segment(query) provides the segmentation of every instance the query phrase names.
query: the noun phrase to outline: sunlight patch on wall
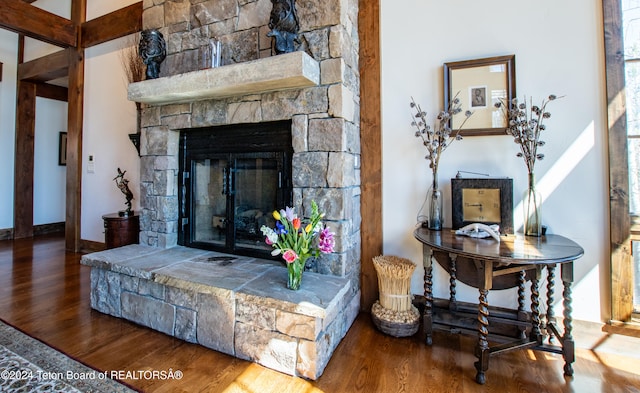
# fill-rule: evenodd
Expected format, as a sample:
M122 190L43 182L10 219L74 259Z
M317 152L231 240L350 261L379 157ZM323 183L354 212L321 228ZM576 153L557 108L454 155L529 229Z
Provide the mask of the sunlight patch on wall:
M592 120L571 145L544 175L538 180L536 185L542 197L543 203L570 174L593 148L595 144L595 127ZM522 228L524 219L522 201L521 201L514 207L514 228ZM544 207L543 209L543 218L544 216Z

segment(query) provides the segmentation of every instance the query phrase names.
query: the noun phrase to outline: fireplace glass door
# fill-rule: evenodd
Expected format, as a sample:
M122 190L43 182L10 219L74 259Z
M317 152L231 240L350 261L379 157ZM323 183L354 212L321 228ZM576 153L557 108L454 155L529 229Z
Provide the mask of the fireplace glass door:
M194 244L210 244L218 248L233 249L238 248L262 250L271 250L270 246L266 245L260 229L263 225L273 227L275 223L271 213L278 208L278 192L282 169L275 154L262 153L246 155L234 154L226 157L192 160L192 215L194 232L191 237Z
M250 150L248 145L237 146L237 141L243 138L233 138L236 144L226 144L225 139L220 137L220 131L213 134L217 139L207 138L199 133L186 133L180 143L183 151L179 189L180 213L179 243L185 246L269 258L272 247L266 244L260 228L264 225L274 228L275 222L271 212L291 204L291 163L290 142L286 141L281 151L273 147L273 138L263 144L254 145L252 150L273 150L269 151L237 151ZM283 134L290 135L289 127Z

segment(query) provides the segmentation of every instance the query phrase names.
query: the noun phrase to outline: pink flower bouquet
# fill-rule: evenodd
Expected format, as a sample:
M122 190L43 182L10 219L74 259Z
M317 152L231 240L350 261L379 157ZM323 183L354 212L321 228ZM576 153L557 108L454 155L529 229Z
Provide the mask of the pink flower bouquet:
M275 229L262 225L261 230L266 237L265 242L273 247L272 256L281 255L285 261L289 272L288 287L294 290L299 289L306 262L309 257L317 257L322 253L326 254L334 252L335 243L334 234L321 221L324 215L320 213L316 202L312 200L312 214L306 222L299 218L292 207L287 207L279 211L274 211L273 216L276 221Z

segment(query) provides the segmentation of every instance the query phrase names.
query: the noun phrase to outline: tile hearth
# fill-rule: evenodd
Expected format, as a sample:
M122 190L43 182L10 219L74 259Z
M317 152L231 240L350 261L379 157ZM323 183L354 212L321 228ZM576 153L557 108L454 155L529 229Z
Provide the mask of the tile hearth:
M281 263L184 247L165 249L141 245L132 245L82 256L81 263L91 267L91 307L101 312L126 319L172 336L250 361L287 374L316 380L322 373L336 347L354 321L359 309L359 296L349 297L350 283L349 279L308 272L304 274L302 287L298 292L286 289L287 271Z

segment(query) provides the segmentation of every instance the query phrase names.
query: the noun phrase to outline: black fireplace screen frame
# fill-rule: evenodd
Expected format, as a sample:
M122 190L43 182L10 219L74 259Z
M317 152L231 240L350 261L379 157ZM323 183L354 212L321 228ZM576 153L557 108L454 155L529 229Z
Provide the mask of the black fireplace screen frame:
M262 243L259 247L248 246L246 242L248 234L242 223L242 219L236 217L239 207L235 206L236 178L236 162L249 162L253 159L265 160L272 164L272 169L278 171L275 204L273 209L291 206L293 197L292 172L292 158L293 154L291 130L291 120L250 124L239 124L180 130L178 189L179 223L178 230L178 244L189 247L212 250L227 253L265 258L271 258L270 249ZM220 189L216 191L216 198L226 199L226 211L224 215L213 219L221 222L217 230L222 231L224 240L217 242L200 241L194 226L196 222L196 209L194 197L196 183L194 166L204 161L215 160L225 163L223 179ZM250 232L257 241L264 242L258 230L261 222L254 222Z

